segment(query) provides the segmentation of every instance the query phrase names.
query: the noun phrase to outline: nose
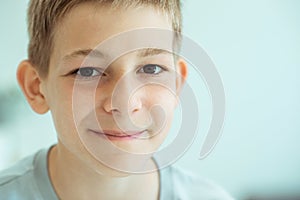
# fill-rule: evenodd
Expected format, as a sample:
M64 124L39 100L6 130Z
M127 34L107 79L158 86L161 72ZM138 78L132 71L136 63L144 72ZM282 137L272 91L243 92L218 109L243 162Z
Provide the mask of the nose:
M128 114L132 114L141 110L142 106L141 95L142 92L140 87L139 87L137 82L135 81L133 77L127 76L128 77L124 76L117 81L115 81L115 82L111 88L108 95L104 102L103 107L105 111L106 112L110 114L121 114L123 115Z

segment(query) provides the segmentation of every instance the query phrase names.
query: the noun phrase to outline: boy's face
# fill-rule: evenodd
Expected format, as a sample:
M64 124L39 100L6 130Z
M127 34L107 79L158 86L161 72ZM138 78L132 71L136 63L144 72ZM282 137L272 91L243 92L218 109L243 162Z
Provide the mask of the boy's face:
M177 95L183 79L178 73L186 71L184 63L178 64L172 54L155 50L133 51L117 58L106 68L100 63L110 56L108 52L102 52L94 55L92 59L85 59L90 50L94 49L102 42L108 38L119 33L133 29L151 27L172 30L171 23L166 16L161 14L155 9L151 7L112 10L107 7L102 7L91 4L81 4L70 11L61 22L57 24L54 40L54 50L51 56L49 72L47 78L42 80L41 90L51 111L56 129L58 134L59 144L92 166L100 166L99 160L105 164L114 168L123 169L127 171L135 170L139 163L135 160L130 159L131 154L147 154L155 151L163 141L169 130L177 100ZM119 45L123 47L126 43L111 46L111 52Z

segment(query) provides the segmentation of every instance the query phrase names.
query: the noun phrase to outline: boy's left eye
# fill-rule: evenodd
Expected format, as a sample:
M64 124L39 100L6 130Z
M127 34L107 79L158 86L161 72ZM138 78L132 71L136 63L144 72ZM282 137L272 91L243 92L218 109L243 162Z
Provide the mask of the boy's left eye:
M157 74L161 73L164 69L160 66L155 64L146 64L148 65L144 65L139 71L139 72L149 74Z

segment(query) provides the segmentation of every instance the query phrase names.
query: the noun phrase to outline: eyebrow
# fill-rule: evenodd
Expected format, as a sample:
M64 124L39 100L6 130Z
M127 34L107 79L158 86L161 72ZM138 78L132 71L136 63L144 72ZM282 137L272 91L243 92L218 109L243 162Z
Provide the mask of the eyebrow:
M67 60L78 57L84 57L89 56L99 58L99 57L101 58L106 57L105 54L100 51L96 49L93 49L90 48L86 49L82 49L76 50L69 54L63 57L63 60ZM172 54L172 53L168 51L163 49L151 48L147 48L143 49L139 49L137 55L139 57L146 57L153 56L161 54Z
M147 49L142 49L138 50L138 57L144 57L153 56L161 54L170 54L172 53L168 51L163 49L151 48L145 48Z
M76 50L71 53L66 55L66 56L63 57L63 60L68 60L73 58L80 57L80 56L85 57L89 55L89 56L94 57L105 57L105 56L102 52L95 49L91 49L89 48L87 49L82 49Z

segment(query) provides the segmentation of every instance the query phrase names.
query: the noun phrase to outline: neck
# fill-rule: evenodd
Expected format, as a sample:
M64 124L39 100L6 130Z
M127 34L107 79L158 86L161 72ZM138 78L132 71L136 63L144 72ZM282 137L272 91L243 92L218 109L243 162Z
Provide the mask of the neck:
M129 175L121 177L113 177L104 175L97 172L90 167L89 167L84 163L75 155L66 149L62 144L59 143L51 149L49 156L48 168L51 181L54 188L57 194L60 199L127 199L145 199L145 197L149 197L149 199L158 199L159 187L159 180L158 173L156 172L145 174L133 175Z

